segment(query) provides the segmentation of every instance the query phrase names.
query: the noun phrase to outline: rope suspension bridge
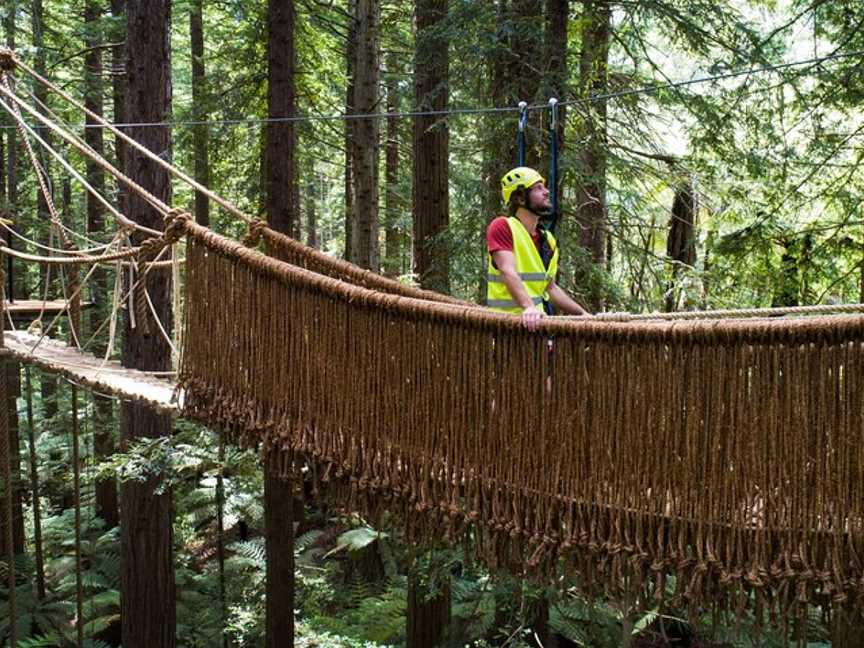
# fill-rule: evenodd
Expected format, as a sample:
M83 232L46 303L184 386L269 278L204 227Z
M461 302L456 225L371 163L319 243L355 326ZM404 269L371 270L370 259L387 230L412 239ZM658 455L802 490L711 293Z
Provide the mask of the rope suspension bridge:
M133 191L165 218L166 226L135 248L128 235L140 226L112 207L118 230L110 244L81 253L64 244L62 258L28 255L3 247L27 261L75 266L103 264L132 276L129 290L116 280L113 312L107 323L113 341L118 308L127 303L131 317L153 310L140 280L156 268L170 269L175 293L175 339L159 326L176 350L177 376L130 370L49 338L51 324L37 333L5 332L2 346L9 357L67 375L71 380L213 426L234 443L258 448L276 460L287 477L303 465L314 489L376 519L384 510L399 515L413 541L469 538L479 557L490 564L549 580L565 565L589 592L626 593L736 611L768 608L787 618L814 602L843 615L860 615L864 600L864 307L857 305L684 314L669 321L657 315L544 319L539 333L525 330L517 318L393 281L311 249L253 219L99 117L7 52L1 54L0 106L14 118L25 141L38 141L25 113ZM215 234L143 189L49 116L25 104L8 80L19 69L121 140L249 225L245 242ZM6 493L10 487L8 429L1 430L0 449ZM69 285L68 302L79 293L86 279Z

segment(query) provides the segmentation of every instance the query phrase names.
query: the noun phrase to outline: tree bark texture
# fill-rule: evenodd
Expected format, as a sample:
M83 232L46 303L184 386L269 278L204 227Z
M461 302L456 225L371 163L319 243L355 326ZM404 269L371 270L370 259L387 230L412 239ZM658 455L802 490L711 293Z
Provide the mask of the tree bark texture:
M385 214L384 218L385 234L385 253L382 259L382 267L385 275L395 277L402 273L402 235L398 226L400 206L398 190L399 172L399 120L395 117L388 117L386 121L385 168ZM397 113L399 102L397 70L399 69L398 56L394 49L387 54L386 67L387 71L386 90L386 113L391 114Z
M126 87L126 33L127 29L126 8L126 0L110 0L111 14L117 27L116 32L111 35L113 42L118 44L111 47L112 87L112 101L113 119L115 124L122 124L126 122L126 109L125 105ZM119 138L115 138L115 153L118 169L125 169L125 154L126 146ZM126 187L122 182L117 181L118 209L124 213L128 212L126 201L127 192Z
M279 466L275 457L266 457L264 464L264 484L266 574L265 647L270 648L294 644L294 544L293 493L290 480L279 479ZM296 181L295 156L296 132L292 123L270 123L267 128L265 193L267 197L266 210L268 223L273 229L295 236L299 228L299 194ZM295 111L295 83L294 14L293 3L270 0L268 14L268 104L270 117L293 116Z
M307 246L317 248L319 243L317 211L318 179L314 168L306 185L305 201L306 199L306 222Z
M444 293L449 292L449 246L445 239L449 224L449 131L447 119L435 116L418 116L413 118L413 201L414 268L422 287ZM440 111L447 109L449 89L449 42L446 26L449 0L415 0L416 24L414 87L414 111Z
M607 139L606 106L604 100L591 103L580 138L584 143L579 155L580 179L577 195L577 217L581 230L580 243L589 253L591 260L597 264L605 264L607 227L606 208L606 143ZM611 10L606 0L583 0L582 50L579 79L581 96L586 98L606 91L608 84L608 61L611 15ZM602 305L603 297L594 289L586 298L589 308L596 310Z
M148 647L171 647L175 645L175 590L172 554L172 497L170 492L157 495L155 477L142 482L128 481L121 488L122 521L121 532L121 606L123 645L129 648ZM130 0L127 4L127 22L125 115L133 123L164 122L170 119L171 99L170 0ZM136 325L133 329L127 313L122 358L123 366L154 371L170 370L171 359L169 344L161 335L150 311L136 312ZM143 405L125 401L121 406L121 437L125 448L136 439L167 437L171 432L171 418ZM171 190L168 172L131 148L125 151L126 174L163 201L170 203ZM167 330L172 330L170 273L155 269L135 289L148 291L155 312ZM130 127L129 134L157 155L170 155L170 130L166 127ZM164 217L131 191L127 197L131 219L154 229L164 229ZM142 237L136 233L132 242L139 244Z
M203 25L203 0L192 0L189 7L190 26L193 117L196 122L206 122L209 110L208 103L208 92L205 71L205 55ZM203 185L209 187L210 181L209 156L208 152L209 138L209 131L207 123L197 123L193 128L194 179ZM202 192L196 192L194 208L195 221L204 226L210 226L209 208L209 200Z
M5 167L0 173L5 175L6 198L11 209L16 209L18 197L17 172L17 132L15 128L10 128L5 131L7 139L6 150L6 155L0 159L5 160ZM26 291L23 283L24 273L15 273L12 263L12 257L8 256L5 261L7 274L6 278L7 284L5 288L7 297L11 299L25 295ZM17 0L8 0L7 5L8 9L4 21L5 41L7 48L15 50L15 43ZM7 231L6 238L7 246L14 247L12 234ZM4 122L11 126L13 120L4 118Z
M352 231L352 262L377 272L379 265L379 192L378 188L379 130L379 120L374 118L355 120L354 129L355 144L353 148L354 200L354 219ZM357 0L357 34L354 99L356 114L370 114L378 111L380 74L378 49L379 45L380 0Z
M104 114L103 89L103 69L102 50L97 48L103 41L103 35L100 29L102 6L97 0L86 0L84 13L85 23L85 81L86 85L85 104L89 110L100 116ZM112 432L113 411L111 399L99 394L94 394L94 451L97 459L109 458L114 453L114 440ZM116 481L112 479L98 480L95 486L96 512L104 521L107 529L116 527L119 521L118 499ZM89 311L90 316L89 329L91 334L109 316L108 281L107 272L101 268L96 268L91 279L93 305ZM98 239L105 230L104 206L91 193L86 193L87 231ZM103 169L88 158L86 162L86 175L88 183L101 195L105 195L105 178ZM86 128L84 134L86 143L100 155L104 155L104 132L102 128ZM105 353L105 344L95 340L94 351L98 356ZM96 121L87 115L86 123L95 125Z
M266 611L265 648L277 648L294 645L294 589L293 510L294 502L292 482L288 479L280 479L278 461L274 458L265 460L264 490L265 510L266 576Z
M444 583L440 592L431 599L427 599L427 592L415 576L409 576L408 591L408 610L406 648L435 648L442 645L451 617L451 610L450 603L451 597L449 582Z
M545 89L544 95L562 100L568 98L570 94L567 82L567 53L568 45L567 26L569 11L569 0L546 0L546 26L547 30L545 59L547 72L545 76ZM558 117L556 135L559 157L563 151L565 130L566 107L560 106L558 110ZM560 206L562 198L562 178L559 172L558 181L558 198Z
M0 532L2 532L2 541L0 541L0 554L7 565L14 565L13 546L13 520L12 499L9 495L12 488L12 471L10 453L11 440L10 436L6 408L0 408L0 471L2 475L0 482L3 496L0 500ZM10 619L17 620L16 591L16 577L15 568L7 570L7 580L5 584L8 594L6 605ZM8 398L6 375L6 364L5 357L0 357L0 398ZM16 623L10 623L8 643L10 647L17 646ZM0 307L0 315L6 316Z
M297 141L296 129L293 122L269 122L267 126L267 134L265 146L265 175L266 212L270 227L295 238L299 230L298 204L299 196L295 174L295 152ZM268 4L268 117L273 118L295 117L295 76L296 58L294 38L294 26L295 18L294 3L281 0L270 0Z
M696 261L696 249L695 232L697 213L697 200L693 183L688 180L676 189L669 223L667 241L667 258L674 261L671 268L671 280L666 292L665 310L670 313L679 307L680 290L678 284L678 279L682 265L694 266Z
M344 130L345 166L344 173L344 233L345 247L344 256L345 260L353 262L353 247L355 210L354 177L355 119L346 119L343 126ZM346 0L346 12L348 16L346 47L346 78L345 115L354 114L355 106L354 94L356 85L355 81L357 38L357 0Z

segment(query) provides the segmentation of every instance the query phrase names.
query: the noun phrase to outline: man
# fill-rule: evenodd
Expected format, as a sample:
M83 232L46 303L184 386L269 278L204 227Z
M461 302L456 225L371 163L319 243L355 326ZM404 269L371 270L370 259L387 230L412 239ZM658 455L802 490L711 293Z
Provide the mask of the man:
M487 230L488 263L487 274L487 305L494 310L522 315L523 324L530 330L536 330L540 320L546 313L544 306L547 302L563 313L574 315L589 315L587 311L555 283L559 253L555 237L540 226L540 217L551 209L550 195L544 180L536 170L526 167L517 167L506 173L501 180L503 200L508 209L509 217L498 217L491 222Z

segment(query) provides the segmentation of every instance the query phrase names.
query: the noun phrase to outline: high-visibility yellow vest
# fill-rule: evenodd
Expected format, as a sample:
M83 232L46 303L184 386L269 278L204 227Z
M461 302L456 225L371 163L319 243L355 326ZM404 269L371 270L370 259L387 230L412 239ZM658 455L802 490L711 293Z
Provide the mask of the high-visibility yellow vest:
M541 305L548 297L547 290L550 283L556 277L559 253L555 238L549 231L545 232L553 255L548 268L544 267L542 260L532 237L518 218L510 216L507 220L512 233L517 273L535 305ZM523 309L514 301L503 280L501 273L493 264L491 254L487 254L487 296L486 305L496 311L511 313L521 313Z

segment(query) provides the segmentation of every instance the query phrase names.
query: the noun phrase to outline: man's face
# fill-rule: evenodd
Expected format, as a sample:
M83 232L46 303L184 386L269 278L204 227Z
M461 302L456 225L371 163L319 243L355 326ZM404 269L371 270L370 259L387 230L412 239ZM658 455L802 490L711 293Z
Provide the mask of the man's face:
M551 208L550 193L543 182L537 182L528 189L527 196L527 207L533 211L540 211Z

